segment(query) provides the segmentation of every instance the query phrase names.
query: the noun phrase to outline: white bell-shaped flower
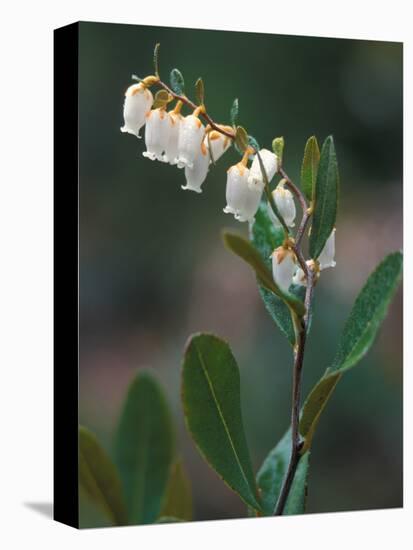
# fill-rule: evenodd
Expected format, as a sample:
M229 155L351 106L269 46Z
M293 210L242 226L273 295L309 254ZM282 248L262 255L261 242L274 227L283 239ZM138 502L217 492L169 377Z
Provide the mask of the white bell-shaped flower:
M240 162L230 168L227 172L226 198L227 204L223 212L233 214L236 219L241 222L249 221L253 221L260 202L263 186L260 182L251 188L248 183L249 169Z
M201 144L204 138L205 129L198 117L194 115L188 115L182 120L180 128L178 144L178 160L177 164L179 168L188 167L192 169L195 158L198 156Z
M297 267L297 268L293 277L293 284L299 286L306 286L307 283L305 275L303 270L301 267ZM307 264L308 266L308 261Z
M296 215L296 208L293 196L291 192L287 189L285 189L283 182L280 182L272 193L273 198L279 212L288 226L290 227L294 227L295 223L294 223ZM280 223L273 211L270 204L267 205L268 211L269 216L273 222L276 227L281 227Z
M270 151L266 149L261 149L259 152L269 183L271 181L275 174L278 170L278 158L275 154ZM251 186L259 182L264 183L263 175L261 169L260 163L257 155L255 155L250 169L250 173L248 182Z
M327 269L325 268L335 267L336 263L334 257L335 259L335 235L336 229L334 228L327 240L322 251L317 259L318 259L320 270Z
M293 251L287 248L281 246L274 250L271 256L272 258L272 269L274 282L284 291L287 293L293 281L293 277L296 270L296 257Z
M168 140L165 148L165 152L162 159L163 161L173 165L177 164L178 160L178 147L180 130L183 119L183 116L179 113L178 113L172 111L168 113L170 127Z
M186 166L185 168L186 186L180 187L185 190L191 190L200 194L202 191L201 187L206 178L208 171L210 162L208 149L203 142L200 148L200 152L193 162L193 166L191 167Z
M134 134L136 137L140 138L139 132L146 121L146 116L153 104L153 94L141 83L131 85L126 91L123 110L124 124L120 132Z
M212 157L215 163L220 158L231 145L231 139L227 136L221 133L216 130L211 130L205 138L204 142L207 146L209 145ZM222 127L225 129L228 127Z
M254 185L248 184L247 194L245 198L244 206L236 216L235 216L238 221L243 222L247 221L249 222L253 222L261 200L262 194L265 185L257 181Z
M158 108L150 111L147 115L147 120L145 130L145 142L147 151L143 152L143 156L148 158L151 160L162 160L164 151L167 148L171 126L169 114L162 108Z

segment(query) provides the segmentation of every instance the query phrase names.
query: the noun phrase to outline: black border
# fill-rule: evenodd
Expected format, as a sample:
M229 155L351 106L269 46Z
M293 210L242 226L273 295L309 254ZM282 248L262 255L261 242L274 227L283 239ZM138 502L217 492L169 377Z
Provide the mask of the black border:
M78 280L78 239L79 235L78 216L79 183L78 178L78 80L79 24L75 23L54 31L54 520L79 528L78 449L78 346L79 342L78 321L78 305L79 301Z

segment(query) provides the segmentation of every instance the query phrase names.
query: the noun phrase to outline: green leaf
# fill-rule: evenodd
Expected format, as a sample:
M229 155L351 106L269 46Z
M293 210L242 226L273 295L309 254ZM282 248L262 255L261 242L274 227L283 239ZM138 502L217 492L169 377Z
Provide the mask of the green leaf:
M127 514L123 499L121 488L121 483L116 469L109 457L99 443L94 434L84 427L80 425L79 430L79 484L89 499L95 503L115 525L127 525Z
M115 444L115 456L122 480L131 523L152 523L158 517L166 488L173 456L173 437L169 411L161 388L149 373L139 372L130 385L116 435Z
M176 94L181 95L185 95L185 88L184 79L182 74L177 68L173 68L170 74L170 84L172 89Z
M179 518L179 520L192 521L192 497L190 481L185 471L181 461L177 461L172 465L167 486L165 498L160 515L162 516Z
M154 68L154 72L157 77L159 77L159 64L158 60L159 54L160 43L157 43L155 46L154 50L153 59Z
M260 510L255 482L243 426L240 398L240 376L236 361L227 343L213 335L205 334L198 334L191 337L187 346L183 363L182 386L182 395L184 411L187 426L200 452L209 464L230 488L236 492L244 502L255 509Z
M342 374L338 372L333 374L327 374L323 376L310 393L305 402L303 408L299 428L300 433L305 439L304 445L302 450L305 451L311 447L313 437L321 415Z
M325 141L322 147L318 171L316 179L314 198L314 208L313 219L309 242L310 255L312 259L317 259L323 249L325 244L335 225L337 209L339 178L336 154L332 136L329 136Z
M232 126L236 128L238 118L239 110L239 102L238 98L235 98L231 107L230 114L230 121Z
M284 302L298 317L302 317L305 312L305 307L302 301L292 294L285 292L278 287L273 280L272 274L267 266L264 262L260 254L253 245L241 236L227 232L223 232L223 239L226 247L239 256L253 268L261 285L281 298Z
M257 482L261 495L263 512L265 516L272 516L275 508L288 467L291 453L291 430L288 430L281 440L269 454L263 463L257 475ZM301 514L305 512L307 480L309 464L309 454L308 452L301 456L284 510L283 515Z
M275 153L278 158L279 164L281 165L283 160L283 156L284 146L285 145L283 137L278 137L274 139L272 143L273 152Z
M202 78L198 78L195 85L197 101L199 105L203 105L204 103L205 92L204 85Z
M304 449L310 447L320 417L342 374L356 365L369 349L372 344L401 278L403 257L399 251L387 256L370 276L357 298L344 328L337 353L332 365L326 372L310 393L304 405L299 427L301 435L306 438Z
M320 159L320 153L317 140L315 136L311 136L306 143L305 147L303 160L301 170L301 186L305 195L309 201L313 201L315 189L318 167Z
M372 344L382 321L386 315L389 305L401 278L403 262L403 255L399 252L395 252L386 257L369 277L365 285L357 297L343 331L336 356L330 370L342 372L352 367L365 355Z

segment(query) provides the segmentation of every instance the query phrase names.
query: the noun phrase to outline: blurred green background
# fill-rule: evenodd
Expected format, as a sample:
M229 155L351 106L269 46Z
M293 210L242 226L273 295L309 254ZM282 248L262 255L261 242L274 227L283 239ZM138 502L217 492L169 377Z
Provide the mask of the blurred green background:
M383 255L402 246L402 44L392 43L91 23L80 24L80 422L94 431L109 450L126 388L137 369L152 368L165 389L175 416L178 443L193 483L196 520L245 517L245 508L200 457L185 431L180 401L180 365L185 341L192 332L211 331L228 340L240 366L243 415L255 470L289 424L291 361L289 346L263 308L251 270L223 248L219 233L224 226L246 233L248 228L224 214L226 169L240 159L234 150L229 151L210 172L201 195L180 190L184 171L142 158L145 142L121 133L123 96L134 72L142 77L152 73L152 54L155 43L160 42L160 71L165 81L175 65L185 74L187 94L193 97L193 84L200 75L205 81L207 109L216 121L227 123L234 96L240 101L240 123L268 149L274 136L285 136L285 169L297 182L305 139L315 133L321 142L331 132L335 139L342 179L337 236L336 269L324 272L316 293L315 314L305 364L304 384L306 394L331 361L344 322L360 286ZM321 422L312 454L309 484L308 512L355 510L402 506L402 297L399 291L374 347L358 367L342 379ZM90 506L81 501L82 526L96 526L105 524Z

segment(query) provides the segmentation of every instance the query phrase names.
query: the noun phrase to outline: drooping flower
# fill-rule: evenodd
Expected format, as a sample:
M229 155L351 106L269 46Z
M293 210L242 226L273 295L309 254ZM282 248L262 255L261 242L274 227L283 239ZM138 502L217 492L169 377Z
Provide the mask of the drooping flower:
M173 165L177 164L178 160L178 147L180 130L183 119L183 116L178 112L172 111L168 113L170 127L168 140L165 148L165 152L162 159L163 161Z
M298 266L293 278L293 284L300 286L307 286L307 279L305 273L301 267ZM316 281L318 280L320 273L320 266L318 262L311 259L306 261L306 264L311 272L313 273L313 280Z
M140 139L139 131L146 122L146 116L153 104L153 96L150 90L142 83L130 85L125 93L124 108L123 107L124 125L121 129L121 132L133 134Z
M288 226L293 228L295 224L294 222L296 215L296 208L293 196L291 192L287 189L285 189L283 181L281 181L277 186L272 193L273 198L279 212ZM267 205L268 211L269 216L273 222L276 227L281 227L281 224L276 216L273 211L270 204Z
M200 151L197 157L194 159L192 167L186 166L185 168L186 186L180 186L184 190L191 190L200 194L202 191L201 187L206 178L208 172L210 161L208 149L203 142L200 147Z
M151 160L163 160L163 154L167 147L170 133L171 124L169 114L162 108L158 108L150 111L147 115L147 120L145 130L145 142L147 151L143 152L143 156L148 158Z
M200 119L196 116L192 114L183 118L180 128L178 144L178 160L177 164L178 168L188 167L192 169L195 158L199 155L199 152L204 136L205 129Z
M262 195L263 187L262 183L258 182L252 188L248 183L249 170L241 161L232 167L227 171L227 178L226 195L227 205L224 209L224 212L233 214L236 219L241 222L247 221L252 222L257 211L260 201Z
M272 269L274 282L284 291L287 293L293 281L293 277L296 270L296 257L294 253L291 249L281 246L276 248L271 255L272 261Z
M231 139L227 136L221 133L216 130L210 130L204 140L204 142L210 149L213 161L216 162L225 152L229 148L231 144ZM219 127L225 130L230 131L233 129L224 125Z
M318 258L319 266L321 270L332 267L335 267L336 263L334 257L335 259L335 235L336 229L334 228L331 233L326 242Z
M278 159L276 155L270 151L266 149L261 149L259 152L269 183L271 181L278 169ZM250 171L248 183L252 185L259 182L264 183L263 175L261 169L260 163L257 155L255 155L251 166Z

